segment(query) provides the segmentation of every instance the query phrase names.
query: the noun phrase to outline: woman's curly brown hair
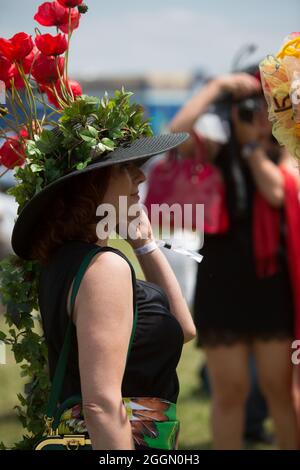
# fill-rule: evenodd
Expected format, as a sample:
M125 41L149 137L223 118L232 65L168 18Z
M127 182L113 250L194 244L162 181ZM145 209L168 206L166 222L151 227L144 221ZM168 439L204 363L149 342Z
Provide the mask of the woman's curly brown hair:
M87 173L84 173L68 180L57 191L56 195L44 209L44 214L39 218L39 223L34 235L31 252L32 259L38 260L44 265L48 263L50 258L57 249L64 243L71 240L80 240L95 243L97 239L95 227L96 221L96 210L98 206L102 201L107 188L111 173L111 167L107 167Z

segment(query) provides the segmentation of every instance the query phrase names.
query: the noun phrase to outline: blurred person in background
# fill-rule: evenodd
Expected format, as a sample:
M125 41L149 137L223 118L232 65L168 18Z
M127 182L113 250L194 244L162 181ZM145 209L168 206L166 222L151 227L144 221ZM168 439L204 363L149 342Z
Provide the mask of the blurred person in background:
M292 402L292 365L290 357L294 318L292 292L286 257L286 250L284 210L285 197L284 174L291 174L297 191L299 186L299 175L288 153L273 140L257 68L253 73L239 73L219 77L208 82L177 114L169 127L174 132L188 131L192 137L178 149L182 156L192 156L199 142L206 147L209 158L220 170L225 188L225 198L229 227L226 233L206 235L202 252L204 258L198 269L194 301L194 317L198 333L198 345L203 347L206 354L213 399L212 408L212 418L214 449L242 449L246 402L250 388L249 356L252 350L256 361L258 379L274 422L279 448L284 449L295 449L299 446L295 413ZM226 97L226 106L229 112L228 138L223 144L201 135L196 125L198 120L222 95ZM280 212L280 248L278 253L273 253L272 236L267 232L264 240L261 236L261 227L267 224L264 215Z
M264 398L259 387L255 362L255 359L251 353L249 363L251 384L249 394L246 405L246 415L244 433L244 438L247 443L260 443L269 445L273 443L273 435L267 432L264 426L265 421L268 416L268 409ZM195 125L196 132L201 134L201 137L220 144L226 144L229 139L230 131L229 124L224 115L219 115L216 108L206 113L199 118ZM207 364L203 362L199 369L200 388L209 396L211 395L211 390L207 368Z

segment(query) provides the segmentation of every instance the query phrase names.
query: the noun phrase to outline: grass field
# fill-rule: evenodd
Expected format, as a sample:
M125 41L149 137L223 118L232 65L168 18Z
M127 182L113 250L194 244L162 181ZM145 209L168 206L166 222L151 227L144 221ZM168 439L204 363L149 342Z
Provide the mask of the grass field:
M178 405L178 416L181 422L181 429L179 445L180 449L211 449L210 418L210 400L200 392L200 385L198 377L198 370L203 358L200 350L195 347L194 341L184 345L183 353L177 370L181 387ZM22 434L22 428L18 422L13 408L17 403L17 393L23 392L24 381L20 378L19 371L19 365L16 364L11 353L7 349L7 365L0 365L0 440L9 446L21 438ZM137 276L141 278L142 274L132 254L128 249L128 245L124 242L115 242L110 244L119 247L127 254L132 261L136 269ZM0 330L3 329L3 318L0 318Z

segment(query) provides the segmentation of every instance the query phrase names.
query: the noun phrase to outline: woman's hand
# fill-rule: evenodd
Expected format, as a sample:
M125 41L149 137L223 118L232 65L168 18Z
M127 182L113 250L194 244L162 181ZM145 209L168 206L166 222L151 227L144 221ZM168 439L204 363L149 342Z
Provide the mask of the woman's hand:
M261 90L261 86L259 80L249 74L245 73L235 73L221 76L216 79L221 92L226 92L232 94L234 98L240 99L249 96L258 92Z
M117 227L117 233L121 233L121 228L124 229L125 227L125 233L127 230L127 236L126 240L134 250L145 245L154 240L153 231L149 219L141 205L140 215L133 217L129 217L126 223L126 227L123 226L124 222Z

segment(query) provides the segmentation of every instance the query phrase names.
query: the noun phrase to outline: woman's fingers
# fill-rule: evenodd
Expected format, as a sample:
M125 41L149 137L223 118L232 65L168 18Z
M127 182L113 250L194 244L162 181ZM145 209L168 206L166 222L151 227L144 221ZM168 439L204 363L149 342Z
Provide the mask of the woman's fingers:
M222 86L223 90L233 94L237 98L241 98L245 96L250 95L256 92L260 91L261 88L259 80L249 74L245 73L239 73L237 74L233 74L224 76L221 78Z

